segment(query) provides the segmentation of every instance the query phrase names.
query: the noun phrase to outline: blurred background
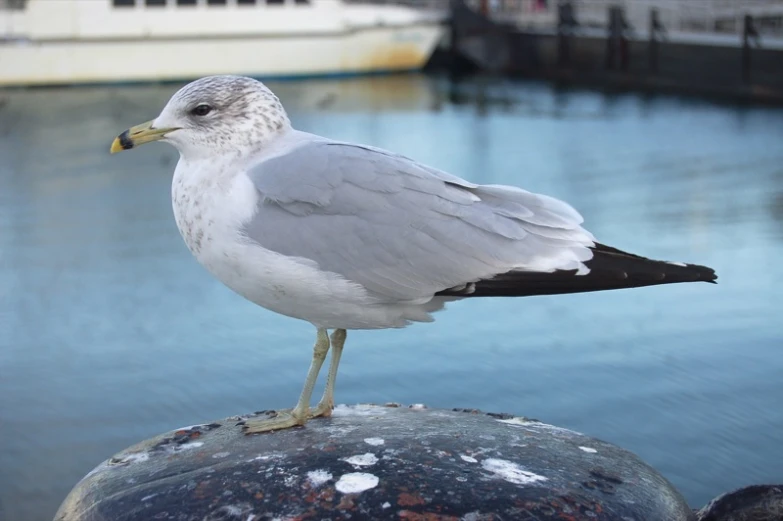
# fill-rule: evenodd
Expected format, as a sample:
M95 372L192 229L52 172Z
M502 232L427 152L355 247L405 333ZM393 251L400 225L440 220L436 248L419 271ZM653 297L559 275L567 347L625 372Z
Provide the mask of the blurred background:
M337 387L337 402L402 402L520 414L574 429L630 449L657 469L697 508L719 494L747 484L782 481L783 327L780 323L783 240L783 2L775 0L532 0L455 2L295 0L0 0L0 520L49 520L71 487L97 464L131 444L167 430L255 410L290 406L298 395L311 354L313 326L254 307L212 278L186 250L172 218L169 185L178 154L164 144L110 157L107 148L120 130L154 117L184 82L215 73L245 74L263 79L281 99L297 129L390 149L476 182L512 184L570 201L599 240L645 256L710 265L719 275L719 285L693 284L569 296L475 300L452 304L432 322L401 330L351 332Z

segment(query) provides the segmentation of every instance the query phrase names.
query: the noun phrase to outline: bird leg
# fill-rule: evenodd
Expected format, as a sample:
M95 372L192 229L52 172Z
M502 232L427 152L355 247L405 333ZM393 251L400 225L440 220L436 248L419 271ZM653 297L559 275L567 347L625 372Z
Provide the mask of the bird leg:
M326 329L319 328L317 332L317 339L313 351L313 355L305 383L298 402L294 409L278 411L274 417L262 420L248 420L243 428L245 434L266 432L283 429L305 424L309 417L309 405L314 386L321 368L330 347L330 340Z
M346 329L335 329L331 336L331 341L332 353L325 390L322 398L316 407L310 413L309 418L313 418L321 416L326 417L330 417L334 406L334 392L336 377L340 360L347 334Z

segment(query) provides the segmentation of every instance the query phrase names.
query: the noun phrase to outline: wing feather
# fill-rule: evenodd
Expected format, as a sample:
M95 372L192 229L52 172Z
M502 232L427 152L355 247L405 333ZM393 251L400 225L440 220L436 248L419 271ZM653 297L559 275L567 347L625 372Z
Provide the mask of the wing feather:
M581 227L582 217L565 202L512 187L473 184L410 159L374 148L313 138L304 139L281 154L263 160L247 172L259 193L257 212L244 228L249 238L272 251L309 260L362 286L384 300L414 300L433 296L437 292L513 270L542 271L579 270L591 256L592 236Z

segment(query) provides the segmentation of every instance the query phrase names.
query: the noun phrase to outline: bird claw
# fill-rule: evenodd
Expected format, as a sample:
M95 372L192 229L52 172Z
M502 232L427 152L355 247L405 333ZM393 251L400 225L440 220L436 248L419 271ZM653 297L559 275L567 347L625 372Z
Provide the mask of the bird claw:
M275 416L261 420L247 420L242 427L243 433L247 435L281 430L299 426L304 426L308 418L299 418L293 414L291 410L276 411Z
M261 420L247 420L242 424L243 434L254 434L286 429L299 426L304 426L308 420L319 417L330 417L334 406L330 403L321 402L314 408L310 408L305 418L300 418L294 414L292 409L276 411L272 417Z
M308 419L312 419L318 417L322 417L326 418L331 417L333 408L334 408L333 404L321 402L315 408L311 408L308 415Z

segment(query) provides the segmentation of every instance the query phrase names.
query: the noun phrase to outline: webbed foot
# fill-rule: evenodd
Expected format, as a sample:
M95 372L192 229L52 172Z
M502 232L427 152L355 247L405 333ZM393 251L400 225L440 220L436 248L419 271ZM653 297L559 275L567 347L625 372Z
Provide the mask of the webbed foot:
M276 431L304 425L309 417L297 417L290 408L286 410L277 411L274 417L257 420L247 420L242 428L245 435Z

